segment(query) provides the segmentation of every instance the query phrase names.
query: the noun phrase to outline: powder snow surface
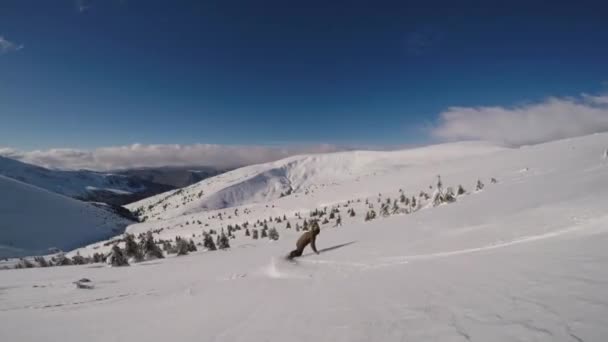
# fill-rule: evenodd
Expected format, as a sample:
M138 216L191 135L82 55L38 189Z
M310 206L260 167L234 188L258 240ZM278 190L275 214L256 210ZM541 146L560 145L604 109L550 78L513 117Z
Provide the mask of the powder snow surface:
M324 224L317 243L321 255L310 254L310 249L294 264L282 259L294 246L298 234L283 223L268 223L280 231L279 241L252 240L239 230L229 251L200 252L117 268L92 265L1 271L0 276L0 341L351 341L605 341L608 334L608 176L608 165L602 154L608 145L608 133L514 149L504 149L482 144L452 144L411 151L389 152L353 152L293 158L244 168L203 181L183 190L147 199L132 208L153 206L147 212L150 221L127 228L134 233L163 228L156 238L170 238L178 235L199 241L202 230L226 228L228 224L253 223L259 219L286 215L292 226L303 223L293 216L299 211L305 219L311 209L338 206L344 225ZM434 184L439 173L445 187L462 184L469 192L452 203L434 207L426 203L418 212L365 221L366 199L379 211L377 199L398 198L400 188L410 197ZM91 279L95 289L77 289L72 282L84 277ZM80 249L83 254L103 249L99 244ZM478 177L486 184L482 192L473 191ZM295 191L290 196L278 197L289 186ZM345 211L354 207L357 216L350 218Z

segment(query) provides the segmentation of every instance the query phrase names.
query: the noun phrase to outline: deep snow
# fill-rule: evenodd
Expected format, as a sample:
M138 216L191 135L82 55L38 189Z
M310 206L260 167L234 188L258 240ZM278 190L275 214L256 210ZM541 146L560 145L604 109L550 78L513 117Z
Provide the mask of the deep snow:
M117 268L94 265L4 271L0 273L0 341L73 341L143 340L268 341L604 341L608 333L608 269L608 213L608 163L601 157L608 144L608 133L513 149L503 149L475 143L478 152L470 153L467 143L427 148L415 158L398 152L382 157L371 152L362 167L349 160L333 171L322 171L349 154L329 154L322 157L316 167L294 168L287 173L265 174L278 168L257 165L210 179L168 198L173 205L203 189L206 193L183 208L152 206L150 221L127 228L134 233L164 228L156 237L200 237L201 230L285 215L294 227L296 211L308 218L309 209L340 204L343 226L323 225L317 244L321 255L310 254L310 249L295 265L281 259L295 245L296 232L284 228L285 222L268 224L279 228L280 241L250 240L239 230L230 250L196 253ZM470 192L449 205L426 206L417 212L363 222L367 198L378 213L377 199L397 198L400 188L410 197L434 184L439 173L445 187L461 184ZM257 187L246 196L223 196L225 209L204 212L207 198L264 173L270 187ZM275 189L284 178L297 192L278 199ZM73 282L83 277L91 279L95 289L77 289ZM473 192L478 177L486 184L483 191ZM83 253L104 249L98 244L79 250ZM144 204L158 203L172 194L164 194ZM357 215L349 219L345 210L355 207ZM440 156L445 147L461 152ZM248 203L234 213L241 201ZM299 177L289 176L303 170ZM499 181L491 185L491 176Z

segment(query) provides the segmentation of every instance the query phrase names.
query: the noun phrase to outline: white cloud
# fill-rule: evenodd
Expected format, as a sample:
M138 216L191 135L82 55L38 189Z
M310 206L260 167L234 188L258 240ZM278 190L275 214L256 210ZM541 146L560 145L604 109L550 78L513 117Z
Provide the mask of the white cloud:
M21 50L25 46L17 44L6 39L2 36L0 36L0 55Z
M144 167L179 166L200 166L233 167L277 160L286 157L297 154L331 152L343 149L339 147L325 144L310 146L293 146L285 147L263 146L238 146L205 144L183 145L150 145L135 144L126 146L104 147L92 150L62 149L37 150L24 152L9 148L0 148L0 155L45 167L63 169L76 169L107 170Z
M452 107L441 113L438 124L431 128L432 136L444 140L482 140L495 141L517 146L522 145L540 143L565 138L590 134L598 132L608 131L608 96L594 96L583 94L578 98L550 98L541 102L512 107Z

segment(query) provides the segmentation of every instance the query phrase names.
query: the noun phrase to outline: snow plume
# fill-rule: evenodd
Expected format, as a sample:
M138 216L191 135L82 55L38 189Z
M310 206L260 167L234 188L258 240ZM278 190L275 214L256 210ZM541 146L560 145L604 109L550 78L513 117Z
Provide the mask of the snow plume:
M11 52L19 51L19 50L23 49L23 45L16 44L6 39L2 36L0 36L0 55L5 54Z
M152 145L134 144L126 146L104 147L92 150L62 149L37 150L24 152L9 148L0 148L0 156L16 159L24 162L49 168L66 169L110 170L145 167L180 166L209 166L221 168L237 167L247 165L272 161L298 154L334 152L345 149L334 145L323 144L319 145L279 147L273 146L246 146L205 144L183 145L176 144L168 145Z
M577 98L550 98L541 102L512 107L452 107L440 114L439 123L431 129L431 133L434 137L444 140L484 140L500 142L515 146L540 143L560 139L608 131L608 95L595 96L583 94Z

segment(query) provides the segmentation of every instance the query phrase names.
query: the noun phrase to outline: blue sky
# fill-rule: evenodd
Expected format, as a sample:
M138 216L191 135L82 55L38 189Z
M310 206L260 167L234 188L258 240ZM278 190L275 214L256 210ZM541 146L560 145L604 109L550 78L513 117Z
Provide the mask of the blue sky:
M501 5L488 2L440 1L247 1L55 0L2 0L0 10L0 145L24 150L66 147L87 149L130 144L185 144L204 143L250 145L328 144L349 145L395 145L424 144L437 139L429 131L450 107L500 106L506 108L544 101L549 97L580 97L582 93L600 95L608 89L608 6L599 2L511 2Z

